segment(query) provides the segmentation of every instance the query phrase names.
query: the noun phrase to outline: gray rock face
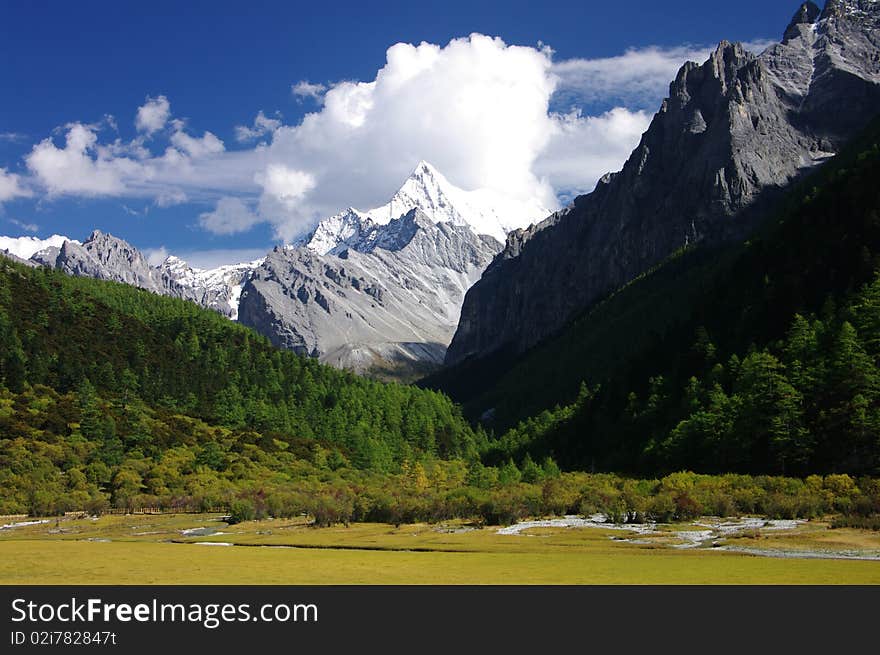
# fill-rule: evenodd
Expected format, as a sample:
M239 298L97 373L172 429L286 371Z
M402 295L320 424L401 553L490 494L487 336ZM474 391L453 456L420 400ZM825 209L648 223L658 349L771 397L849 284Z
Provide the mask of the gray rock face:
M60 252L60 247L54 246L51 246L39 251L30 257L29 261L34 265L55 268Z
M81 245L67 240L60 248L53 267L68 274L83 277L88 277L125 283L158 293L172 283L171 279L165 278L153 270L142 253L126 242L111 235L95 230Z
M7 258L16 263L24 265L31 267L37 266L37 264L27 259L24 259L9 251L4 249L0 249L0 255Z
M812 25L818 18L821 12L817 5L812 2L806 2L801 5L783 35L783 41L787 41L798 37L801 33L799 27L801 25Z
M234 315L235 307L230 305L229 299L234 293L232 284L217 284L212 286L204 283L194 283L186 274L194 272L182 262L183 267L173 267L167 262L161 266L151 266L144 255L136 248L125 241L96 229L83 244L68 239L60 248L49 247L32 256L31 261L36 264L56 269L72 275L126 283L159 294L189 300L230 317Z
M506 347L518 353L557 331L573 316L683 247L696 242L717 242L746 234L753 226L761 208L802 172L830 157L880 110L880 2L865 0L830 0L821 14L810 2L800 8L781 42L756 57L737 44L722 42L705 64L685 63L670 86L670 93L621 171L602 178L594 190L535 226L510 233L505 247L466 296L458 328L446 355L448 365Z
M367 221L356 230L348 230L336 247L322 254L304 245L274 249L244 285L239 306L239 321L269 337L276 345L318 358L327 363L359 372L404 371L441 363L457 323L464 294L502 246L488 235L477 236L469 227L448 222L434 223L420 209L415 209L383 226Z
M174 256L169 256L158 267L159 271L174 282L171 295L191 300L204 307L218 312L233 320L237 319L239 298L245 281L260 261L227 265L205 270L191 267L184 261Z

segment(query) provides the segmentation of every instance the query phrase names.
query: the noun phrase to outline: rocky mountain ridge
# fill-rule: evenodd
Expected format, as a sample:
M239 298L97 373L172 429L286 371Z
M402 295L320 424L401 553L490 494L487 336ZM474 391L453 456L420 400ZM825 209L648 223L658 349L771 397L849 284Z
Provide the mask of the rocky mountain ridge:
M489 236L477 236L468 226L445 222L434 223L422 210L416 208L383 226L374 226L355 243L342 243L324 255L307 246L275 248L249 278L242 291L239 320L266 335L278 346L316 357L328 363L358 372L410 376L441 364L447 347L458 322L460 307L465 293L502 245Z
M132 285L159 294L191 301L235 320L237 314L237 291L248 271L259 262L243 264L206 271L194 269L175 257L170 257L158 266L152 266L142 252L124 240L95 229L84 242L64 238L60 246L52 245L33 254L29 259L31 263L56 269L71 275L119 282Z
M203 271L172 255L154 267L136 247L121 239L96 230L82 243L60 236L44 242L30 238L7 239L10 247L29 256L29 264L51 267L70 274L127 283L157 293L192 301L260 331L277 345L354 371L387 376L412 377L441 364L457 324L464 295L503 245L490 234L503 229L495 210L479 203L480 193L459 190L427 162L420 163L387 205L365 212L350 208L320 222L313 230L293 244L277 247L263 259ZM518 209L514 223L522 226L527 209Z
M505 247L466 296L458 328L447 353L447 365L502 350L518 353L557 332L569 319L683 247L738 238L748 233L781 190L806 170L825 161L874 116L880 107L880 3L868 0L830 0L821 12L814 3L804 3L795 15L782 41L756 56L737 44L723 41L704 64L688 62L680 70L656 116L620 172L604 176L595 189L534 226L508 234Z

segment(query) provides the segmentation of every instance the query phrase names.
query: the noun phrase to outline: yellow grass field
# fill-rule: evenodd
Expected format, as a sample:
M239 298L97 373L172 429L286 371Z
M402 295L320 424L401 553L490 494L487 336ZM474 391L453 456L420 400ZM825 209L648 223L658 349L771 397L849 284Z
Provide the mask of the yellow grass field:
M228 526L215 515L133 515L49 522L0 530L0 585L48 584L650 584L880 584L880 561L765 557L710 548L674 549L674 532L689 526L668 527L636 544L620 541L629 533L598 528L534 528L515 535L498 534L496 528L469 529L461 524L393 526L381 524L355 524L349 527L313 528L298 520L271 520ZM757 531L724 541L731 546L770 551L880 553L880 534L863 531L828 529L827 525L817 521L780 534ZM199 536L184 530L204 528L215 533ZM234 546L196 545L200 542L238 544Z

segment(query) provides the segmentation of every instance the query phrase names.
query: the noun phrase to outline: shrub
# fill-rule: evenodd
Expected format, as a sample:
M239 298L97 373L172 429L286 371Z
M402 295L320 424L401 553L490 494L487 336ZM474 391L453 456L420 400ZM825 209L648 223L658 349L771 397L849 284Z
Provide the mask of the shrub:
M541 495L543 506L543 512L555 515L563 515L573 511L579 511L580 504L579 499L579 493L573 484L568 483L564 478L556 478L545 481L541 488Z
M848 528L853 528L880 531L880 515L870 516L871 517L853 516L840 516L835 518L832 522L831 529Z
M824 498L821 492L816 493L808 490L809 486L795 497L796 515L799 518L805 518L809 519L818 517L826 512Z
M737 515L737 506L733 498L727 493L720 492L710 496L709 501L711 514L721 517L728 517Z
M478 515L481 504L485 502L485 495L478 490L473 488L465 487L467 488L456 489L448 493L445 499L446 506L451 518L471 518Z
M256 511L253 501L242 498L234 500L230 503L228 524L233 524L254 520L256 515Z
M773 519L793 519L798 517L798 504L795 498L781 493L772 493L766 498L763 511L766 516Z
M98 495L89 499L85 504L83 508L90 516L100 516L110 509L110 503L106 496Z
M647 516L650 520L658 522L665 523L672 521L675 517L676 509L675 501L671 494L663 492L654 496L649 500L647 510Z
M701 515L701 507L693 497L685 490L674 495L673 499L675 507L675 518L682 521L696 518Z
M515 523L523 518L527 515L527 509L519 498L507 493L497 493L492 495L489 500L483 503L480 509L480 513L486 524L493 525L509 525Z

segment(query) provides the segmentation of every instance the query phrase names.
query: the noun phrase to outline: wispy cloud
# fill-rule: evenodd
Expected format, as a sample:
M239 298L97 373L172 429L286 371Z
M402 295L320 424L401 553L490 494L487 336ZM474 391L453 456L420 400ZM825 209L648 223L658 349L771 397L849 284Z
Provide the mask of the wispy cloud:
M137 210L132 208L125 204L122 204L121 206L124 212L129 215L139 217L148 215L149 210L149 206L144 207L142 210Z
M682 45L673 47L650 46L630 49L620 55L604 58L583 59L577 58L555 62L552 71L560 79L553 101L554 105L565 111L573 106L600 105L608 108L618 106L654 112L668 92L669 84L686 61L704 62L717 46L713 45ZM742 43L744 47L751 52L758 54L777 41L760 39Z
M301 100L306 99L311 99L320 102L328 89L326 85L319 83L311 83L303 79L291 87L292 94Z
M35 233L39 231L39 225L34 223L30 223L24 222L14 218L8 218L7 221L12 224L18 227L22 230L26 232Z
M779 42L775 39L755 39L741 42L744 48L748 51L756 55L761 54L764 50Z
M29 197L33 195L30 189L26 187L21 176L17 174L8 172L7 168L0 168L0 203L23 197Z
M688 60L703 62L713 50L707 46L685 46L671 48L651 47L628 50L619 56L590 59L571 59L553 63L553 72L560 79L553 103L566 109L570 106L599 104L644 109L655 109L668 90L669 84L680 67Z
M214 234L227 235L245 232L262 221L248 206L244 201L236 197L222 197L213 211L202 213L199 217L199 224L205 230Z
M272 133L282 125L280 118L268 118L261 109L255 118L252 126L239 125L235 127L236 140L240 142L245 142L252 141Z

